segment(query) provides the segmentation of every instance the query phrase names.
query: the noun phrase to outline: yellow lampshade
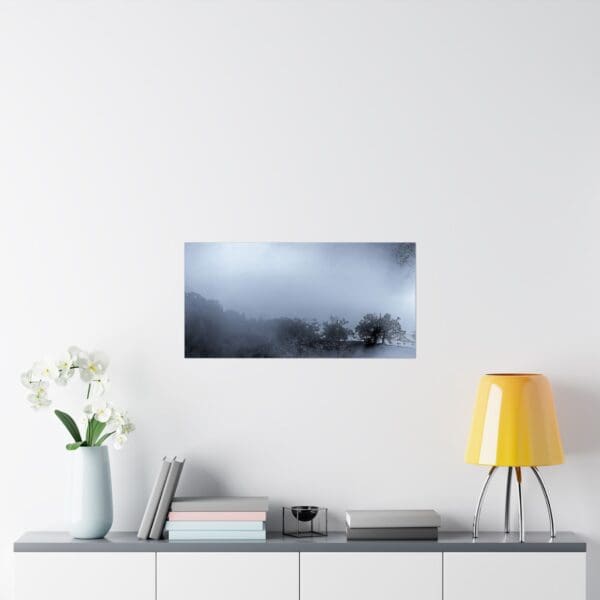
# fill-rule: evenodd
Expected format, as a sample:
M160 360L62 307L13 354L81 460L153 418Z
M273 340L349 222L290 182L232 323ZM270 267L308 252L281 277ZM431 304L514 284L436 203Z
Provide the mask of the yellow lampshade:
M550 383L547 378L539 374L489 374L481 378L477 396L466 454L466 462L491 466L540 466L561 464L564 460L563 451Z

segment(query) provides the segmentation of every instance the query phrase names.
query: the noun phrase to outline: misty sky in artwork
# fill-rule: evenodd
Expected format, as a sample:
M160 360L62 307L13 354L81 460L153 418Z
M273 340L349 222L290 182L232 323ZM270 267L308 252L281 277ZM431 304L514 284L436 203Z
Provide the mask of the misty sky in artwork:
M185 292L196 292L208 299L218 300L224 308L244 313L248 317L264 318L293 317L323 321L333 315L347 318L353 327L365 313L387 313L400 317L403 328L409 332L415 332L415 264L401 264L393 251L401 244L372 243L186 243L185 248Z

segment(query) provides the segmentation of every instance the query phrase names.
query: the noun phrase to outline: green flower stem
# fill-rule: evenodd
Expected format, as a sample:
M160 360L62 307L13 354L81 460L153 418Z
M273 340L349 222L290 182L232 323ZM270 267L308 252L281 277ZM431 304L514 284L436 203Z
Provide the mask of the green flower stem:
M102 445L109 437L115 433L115 431L112 431L108 433L99 438L97 442L96 441L96 446L102 446Z
M89 447L91 444L91 436L92 424L93 418L88 421L86 432L86 443Z

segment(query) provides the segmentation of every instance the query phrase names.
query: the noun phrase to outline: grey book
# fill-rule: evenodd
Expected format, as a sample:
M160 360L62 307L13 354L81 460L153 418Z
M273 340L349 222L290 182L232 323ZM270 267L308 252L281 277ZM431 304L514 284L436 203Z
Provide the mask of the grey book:
M167 518L168 511L176 490L185 460L178 461L174 458L170 466L165 484L162 493L150 533L150 538L156 540L161 539Z
M347 539L350 540L438 540L438 527L401 527L399 528L347 528Z
M139 539L144 540L148 539L155 516L165 484L171 463L172 462L163 457L161 466L158 474L156 478L145 509L137 535Z
M268 497L175 497L171 504L171 511L176 512L267 512L268 508Z
M432 527L439 527L441 524L441 519L438 513L433 510L351 510L346 512L346 522L347 526L353 529L358 528L377 528L381 527L390 528L408 527L409 528Z

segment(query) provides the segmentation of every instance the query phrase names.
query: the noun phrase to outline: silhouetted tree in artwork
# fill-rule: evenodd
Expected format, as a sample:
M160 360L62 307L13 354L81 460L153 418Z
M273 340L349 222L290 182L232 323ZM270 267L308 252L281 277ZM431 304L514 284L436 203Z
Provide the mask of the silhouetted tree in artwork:
M391 246L395 262L413 273L415 269L416 255L415 250L416 248L414 243L404 243Z
M399 317L394 318L388 313L381 315L377 315L372 313L368 313L362 317L355 329L357 336L368 346L372 346L378 344L384 344L386 341L391 342L395 340L401 340L405 333L401 326Z
M341 347L343 343L347 341L349 337L353 335L353 330L348 327L348 320L334 316L331 316L328 321L323 322L322 327L322 339L326 347L337 349Z
M281 318L277 320L277 340L283 352L292 355L300 355L304 354L310 349L314 349L319 347L320 341L319 333L320 329L318 322L314 320L312 321L296 318Z

